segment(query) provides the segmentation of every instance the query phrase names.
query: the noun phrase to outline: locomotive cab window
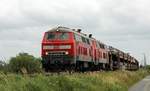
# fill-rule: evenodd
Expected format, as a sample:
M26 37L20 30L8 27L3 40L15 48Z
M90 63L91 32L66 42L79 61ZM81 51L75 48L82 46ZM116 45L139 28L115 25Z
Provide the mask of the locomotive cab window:
M86 43L86 40L83 36L82 38L82 42Z
M69 34L65 32L61 33L59 33L58 39L60 39L64 40L69 39Z
M80 35L74 34L75 40L79 42L83 41L82 40Z
M57 33L47 33L46 35L46 39L50 40L57 39L65 40L69 39L69 33L63 32L59 33L61 32Z
M90 44L90 40L89 39L85 39L87 40L87 44L91 45Z
M50 40L51 39L56 39L57 37L58 36L54 33L47 33L46 38L46 39Z

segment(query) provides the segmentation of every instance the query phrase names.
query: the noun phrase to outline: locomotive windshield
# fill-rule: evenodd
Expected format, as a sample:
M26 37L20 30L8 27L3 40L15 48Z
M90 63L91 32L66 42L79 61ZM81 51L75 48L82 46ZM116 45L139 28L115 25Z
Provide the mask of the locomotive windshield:
M69 34L67 33L59 33L58 38L59 39L64 39L64 40L69 38Z
M58 32L60 33L47 33L46 38L46 39L50 40L57 39L65 40L69 39L69 33L65 32L60 32L62 33Z
M50 39L56 39L57 38L56 34L52 33L48 33L47 36L48 41Z

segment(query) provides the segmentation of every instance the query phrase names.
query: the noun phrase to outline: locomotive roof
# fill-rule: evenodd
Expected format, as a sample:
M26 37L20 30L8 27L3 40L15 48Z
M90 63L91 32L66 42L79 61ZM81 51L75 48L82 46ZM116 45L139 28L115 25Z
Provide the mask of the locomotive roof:
M81 36L91 39L95 39L96 40L95 38L90 38L86 35L88 34L81 33L80 31L80 33L76 31L78 29L72 29L65 27L58 26L58 27L53 28L47 31L48 32L63 31L64 32L72 32Z

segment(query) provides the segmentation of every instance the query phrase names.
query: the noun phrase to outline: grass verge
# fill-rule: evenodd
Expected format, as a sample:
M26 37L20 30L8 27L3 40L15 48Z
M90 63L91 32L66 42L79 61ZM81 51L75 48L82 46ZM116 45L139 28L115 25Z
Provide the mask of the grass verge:
M100 72L82 73L75 73L71 75L67 74L55 75L46 76L43 74L36 74L32 77L28 75L22 76L24 75L8 74L7 75L1 72L0 75L0 91L128 91L128 88L135 83L143 78L148 75L148 72L145 70L139 70L137 71L123 71L105 72Z

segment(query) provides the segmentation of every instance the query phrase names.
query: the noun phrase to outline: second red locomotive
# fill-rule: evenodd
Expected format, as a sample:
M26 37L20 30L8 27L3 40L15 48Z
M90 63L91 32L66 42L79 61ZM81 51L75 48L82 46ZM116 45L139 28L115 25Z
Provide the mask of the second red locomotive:
M100 69L106 70L123 69L134 70L138 69L138 65L139 65L137 60L129 55L129 54L123 52L115 48L108 46L93 38L91 34L88 36L85 34L81 33L81 29L72 29L64 27L57 27L45 32L42 42L42 61L43 67L46 71L63 70L74 70L78 71L95 70L102 70Z

